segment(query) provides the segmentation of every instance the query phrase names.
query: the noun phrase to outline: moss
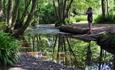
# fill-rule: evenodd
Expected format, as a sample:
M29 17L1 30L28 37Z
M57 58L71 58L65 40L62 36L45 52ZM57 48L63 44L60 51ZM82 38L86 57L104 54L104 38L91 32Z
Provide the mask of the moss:
M101 46L101 48L111 53L115 54L115 50L114 52L115 46L115 33L107 33L103 34L98 37L97 44Z

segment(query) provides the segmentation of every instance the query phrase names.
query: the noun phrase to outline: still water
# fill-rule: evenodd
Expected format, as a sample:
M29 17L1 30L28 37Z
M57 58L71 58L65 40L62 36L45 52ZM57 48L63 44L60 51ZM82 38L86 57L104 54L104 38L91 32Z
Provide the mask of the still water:
M46 25L38 25L40 26L33 27L28 29L25 33L25 38L28 43L30 48L27 50L25 51L30 52L37 52L33 57L38 58L38 59L42 58L43 61L53 61L62 65L69 67L75 68L75 70L114 70L112 69L113 67L113 63L112 65L113 59L113 55L105 51L100 49L100 46L99 46L94 42L93 41L89 42L88 43L77 39L72 38L67 34L69 33L65 33L61 32L57 29L53 27ZM38 55L38 52L41 53L42 54ZM101 52L102 50L102 54Z

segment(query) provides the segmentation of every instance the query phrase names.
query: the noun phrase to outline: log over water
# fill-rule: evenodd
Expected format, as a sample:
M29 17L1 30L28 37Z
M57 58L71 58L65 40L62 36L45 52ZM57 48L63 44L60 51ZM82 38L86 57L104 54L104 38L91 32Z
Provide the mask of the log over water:
M92 34L88 34L88 29L86 28L87 29L80 28L76 28L69 26L61 26L63 27L59 27L59 30L63 32L70 33L70 35L74 38L76 38L87 42L92 41L96 41L98 45L100 45L101 48L113 54L115 54L115 33L110 31L109 28L106 28L102 30L98 30L96 33L96 29L94 33L92 30L93 33Z

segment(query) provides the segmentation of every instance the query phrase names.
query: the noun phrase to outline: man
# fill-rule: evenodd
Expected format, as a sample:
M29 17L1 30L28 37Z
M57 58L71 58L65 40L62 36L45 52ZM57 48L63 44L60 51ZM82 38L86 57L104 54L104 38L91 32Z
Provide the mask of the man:
M86 13L87 14L87 18L89 30L89 32L90 34L92 30L92 26L93 16L92 8L90 7L89 7Z

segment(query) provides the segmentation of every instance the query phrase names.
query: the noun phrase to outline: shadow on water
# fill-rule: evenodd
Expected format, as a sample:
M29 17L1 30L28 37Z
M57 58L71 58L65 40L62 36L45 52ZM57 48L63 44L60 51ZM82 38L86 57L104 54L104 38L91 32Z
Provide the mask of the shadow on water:
M30 46L28 47L30 48L22 51L31 52L42 52L42 56L43 56L42 60L53 61L57 63L61 64L65 66L74 68L80 70L113 70L113 66L115 63L115 55L114 57L114 61L113 59L113 55L107 52L102 49L94 42L91 42L93 41L87 43L76 39L72 38L71 37L69 34L61 32L57 29L56 28L44 27L44 25L39 27L38 27L34 29L30 29L26 31L25 36L26 41L27 41ZM36 57L39 58L39 57L40 56ZM38 55L37 53L36 55Z

